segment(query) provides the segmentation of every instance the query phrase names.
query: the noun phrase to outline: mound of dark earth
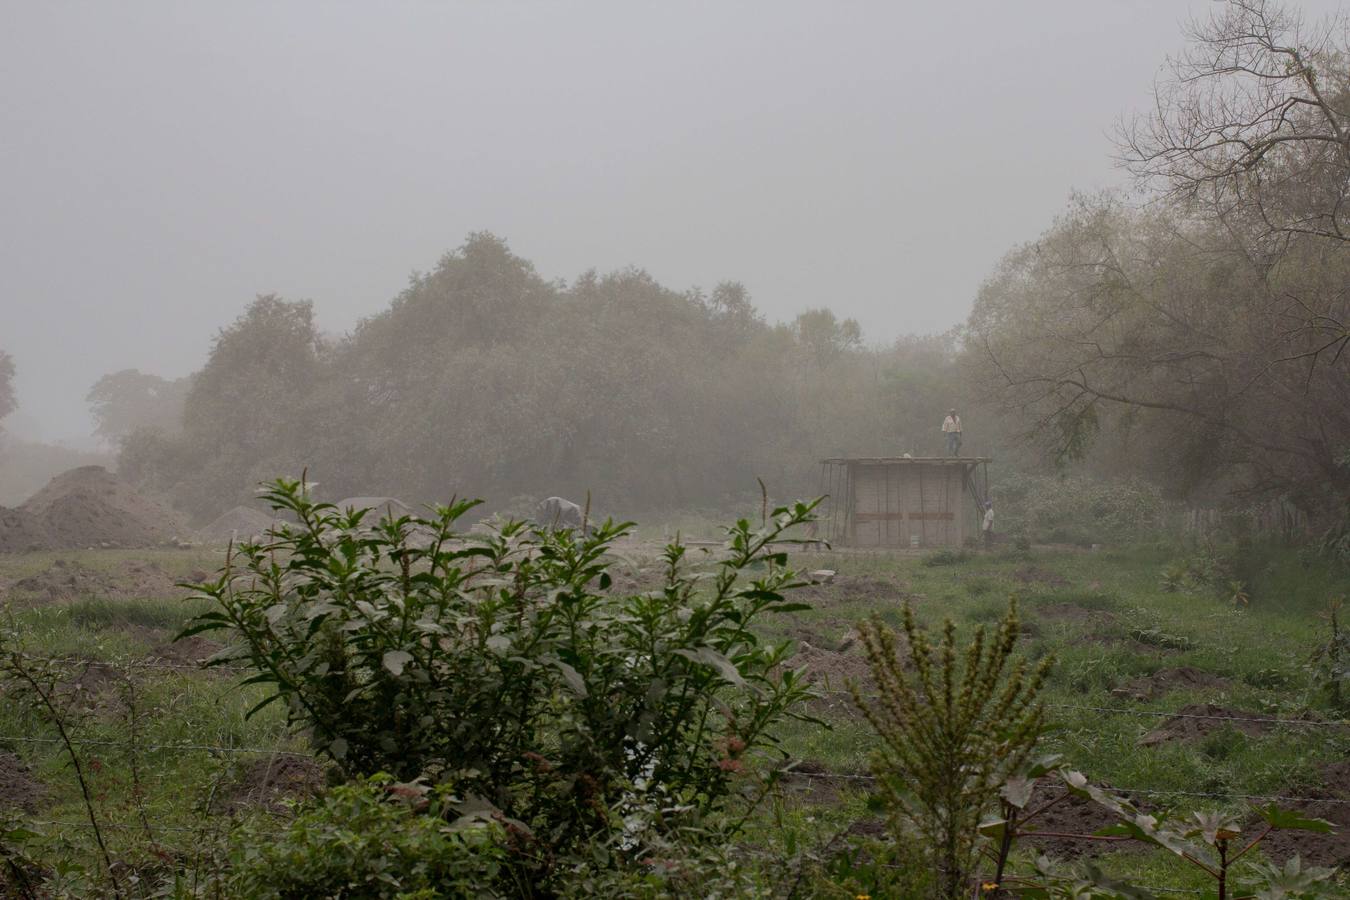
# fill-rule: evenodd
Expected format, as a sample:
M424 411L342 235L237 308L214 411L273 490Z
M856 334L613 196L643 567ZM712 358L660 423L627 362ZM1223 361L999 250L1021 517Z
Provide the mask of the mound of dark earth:
M1027 810L1028 814L1040 810L1025 826L1028 832L1023 839L1038 852L1062 858L1074 858L1099 854L1117 849L1123 842L1096 840L1076 836L1092 835L1097 831L1117 823L1117 818L1108 811L1090 800L1071 795L1061 784L1043 779L1037 783Z
M797 653L787 663L793 669L805 667L806 682L828 691L847 691L850 682L857 682L865 694L874 689L868 663L856 638L850 635L835 649L815 645L804 640L799 642ZM847 696L827 699L848 701Z
M1152 674L1133 679L1113 689L1111 693L1115 696L1141 701L1150 701L1175 690L1214 689L1225 689L1232 683L1223 677L1188 666L1161 669Z
M853 576L837 574L827 581L809 585L791 592L791 598L819 606L847 602L870 601L891 603L899 607L906 599L915 600L915 596L906 592L896 583L863 576Z
M134 490L100 466L87 466L70 470L57 476L18 508L0 513L0 551L80 549L94 547L146 547L166 544L183 531L181 524L167 508Z
M1014 579L1024 584L1039 584L1052 587L1064 587L1070 584L1069 580L1057 573L1033 566L1027 566L1017 570L1013 574Z
M118 569L112 571L97 569L58 558L43 572L18 580L9 586L8 592L16 596L42 601L63 601L88 597L101 597L115 599L132 599L163 598L181 595L185 592L176 586L176 579L152 562L126 562Z
M46 787L34 778L26 765L12 753L0 751L0 809L19 809L30 813L38 810L46 800L48 795Z
M316 795L324 787L324 773L319 763L313 759L289 754L281 754L255 760L246 766L238 779L224 787L217 801L225 812L238 812L260 807L274 814L282 814L287 810L282 801L289 799L299 799Z
M1214 704L1187 704L1157 727L1143 736L1138 742L1140 746L1153 746L1173 740L1197 739L1224 728L1230 727L1246 735L1259 735L1269 730L1273 724L1273 719L1263 714L1225 708Z
M1335 833L1323 834L1300 831L1274 831L1265 838L1260 846L1267 856L1281 864L1296 854L1306 863L1322 866L1350 866L1350 761L1341 761L1322 768L1319 773L1321 784L1315 789L1299 789L1297 795L1304 799L1298 802L1279 801L1280 808L1294 811L1306 817L1322 819L1333 823ZM1244 832L1254 837L1264 829L1262 819L1254 818L1244 826Z
M1028 607L1033 615L1048 621L1095 625L1113 622L1117 617L1109 611L1085 607L1072 603L1038 603Z
M51 544L51 537L43 520L21 509L0 508L0 552L15 552L38 551L49 548Z

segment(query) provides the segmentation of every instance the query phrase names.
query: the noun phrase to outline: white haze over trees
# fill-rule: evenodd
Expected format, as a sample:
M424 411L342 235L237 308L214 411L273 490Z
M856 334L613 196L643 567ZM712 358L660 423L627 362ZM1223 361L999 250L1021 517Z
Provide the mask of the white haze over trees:
M673 4L293 3L184 4L130 0L123 3L10 4L0 34L0 194L7 214L0 221L0 345L15 356L23 426L50 439L93 432L84 396L103 375L131 368L173 380L199 368L217 328L228 326L258 293L313 300L320 330L338 335L381 309L413 270L426 270L468 233L486 229L506 239L548 279L640 266L675 291L741 280L769 320L789 322L806 309L825 307L860 323L866 340L886 345L899 334L940 332L964 320L981 280L1007 248L1044 228L1074 189L1094 190L1121 182L1109 162L1111 121L1139 104L1165 53L1181 46L1177 24L1206 0L1051 0L925 5L874 3ZM1301 6L1313 17L1335 8L1335 0L1310 0Z

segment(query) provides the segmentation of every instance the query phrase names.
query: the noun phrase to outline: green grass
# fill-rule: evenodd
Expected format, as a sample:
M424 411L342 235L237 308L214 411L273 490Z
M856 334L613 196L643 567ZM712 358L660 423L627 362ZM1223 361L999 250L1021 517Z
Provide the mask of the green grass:
M1155 545L1093 552L1051 551L951 554L935 566L930 555L802 553L792 561L799 570L835 569L836 583L820 587L813 609L770 619L762 636L834 649L858 621L873 615L896 626L906 597L928 628L951 617L963 637L1000 619L1010 596L1018 597L1025 629L1021 650L1035 659L1053 655L1055 666L1045 693L1054 726L1044 745L1101 784L1154 791L1149 800L1161 807L1243 809L1231 794L1291 794L1312 788L1319 766L1350 756L1350 729L1287 727L1252 736L1225 729L1199 739L1143 748L1137 741L1163 718L1098 711L1100 707L1166 714L1189 702L1206 702L1288 718L1305 715L1334 717L1305 664L1326 623L1319 617L1330 597L1350 592L1347 576L1302 562L1294 552L1260 547L1248 553L1250 607L1236 608L1217 596L1161 590L1161 572L1186 551ZM7 611L8 629L31 655L108 662L123 668L73 705L72 728L79 740L115 742L108 746L87 745L90 785L113 851L145 860L148 850L131 784L138 779L144 788L141 804L163 851L181 858L200 849L205 828L220 830L226 819L206 813L209 799L229 790L259 754L162 749L182 746L303 749L274 706L247 720L245 714L263 694L229 675L180 669L136 668L203 606L175 595L133 598L83 597L55 604L17 599ZM9 740L54 737L50 723L27 705L5 697L0 706L0 748L17 753L48 788L51 801L32 820L74 824L34 826L51 852L90 853L85 810L66 755L56 745ZM849 824L869 816L866 782L843 782L825 791L790 789L771 799L751 822L747 844L782 849L785 841L822 845ZM866 773L876 737L842 696L814 710L829 726L796 721L781 731L782 751L790 759L817 761L833 772ZM152 562L178 578L217 566L216 554L191 551L90 551L0 556L0 584L42 572L59 558L115 575L131 561ZM1141 703L1110 694L1125 681L1175 666L1191 666L1227 679L1223 687L1175 692ZM1105 855L1103 868L1143 884L1200 887L1192 872L1158 854L1133 850ZM135 686L137 753L124 746L132 727L123 683L129 675ZM1188 793L1214 793L1225 797L1195 798Z

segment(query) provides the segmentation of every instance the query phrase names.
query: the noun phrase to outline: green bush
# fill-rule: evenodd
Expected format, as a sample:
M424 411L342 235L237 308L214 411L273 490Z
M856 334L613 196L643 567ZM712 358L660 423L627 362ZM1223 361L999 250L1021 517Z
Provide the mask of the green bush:
M510 821L519 845L516 861L542 880L577 855L608 859L641 854L632 818L700 829L722 808L739 773L775 742L774 730L811 695L800 674L785 667L791 644L761 642L751 629L761 615L807 608L786 600L783 593L803 583L768 546L811 518L814 503L776 510L760 530L743 520L728 529L727 558L706 571L693 570L679 544L666 547L664 581L658 589L630 596L612 592L606 554L626 527L607 523L587 535L511 522L480 532L458 534L455 523L475 504L459 501L428 518L404 517L366 524L367 511L343 511L311 501L301 482L280 480L265 492L274 509L297 525L282 525L262 543L241 545L214 581L195 586L217 606L184 632L232 631L242 659L258 671L249 681L271 688L258 708L280 700L291 722L350 775L390 772L406 781L422 775L451 782L482 809Z
M231 837L230 864L224 882L225 895L269 900L287 900L313 897L382 898L503 897L493 888L505 875L507 831L500 823L478 819L447 820L444 815L459 802L447 787L432 788L422 784L397 784L392 776L381 774L340 786L299 809L297 816L278 833L273 820L252 820L238 827Z
M1170 510L1157 487L1138 480L1104 481L1084 476L1047 476L1003 473L992 489L997 502L1000 529L1011 534L1024 534L1031 542L1069 544L1084 546L1094 543L1123 542L1154 538L1171 524Z

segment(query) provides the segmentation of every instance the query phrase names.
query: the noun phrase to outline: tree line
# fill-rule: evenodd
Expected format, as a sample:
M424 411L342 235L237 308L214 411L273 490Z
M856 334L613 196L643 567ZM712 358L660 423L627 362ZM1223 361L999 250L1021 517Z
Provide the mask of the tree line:
M937 423L951 405L966 411L967 450L995 453L1006 468L1072 467L1097 475L1145 477L1176 499L1285 498L1321 521L1344 519L1350 496L1350 58L1343 28L1315 26L1265 0L1232 0L1190 26L1187 50L1170 61L1148 112L1119 123L1120 160L1137 179L1138 193L1078 196L1042 236L1010 251L982 285L967 323L949 333L867 345L856 323L820 307L779 325L765 321L740 283L724 282L710 292L671 290L638 269L585 274L569 284L545 279L493 234L476 233L348 335L321 335L310 303L262 295L217 336L205 365L189 378L171 381L133 371L106 376L89 393L100 434L120 444L123 474L168 493L182 508L204 518L249 497L256 482L307 467L329 496L391 494L421 501L469 492L505 509L546 494L591 495L603 511L726 505L764 478L779 495L807 496L817 490L815 463L824 456L938 453ZM8 359L0 355L0 415L12 404Z

